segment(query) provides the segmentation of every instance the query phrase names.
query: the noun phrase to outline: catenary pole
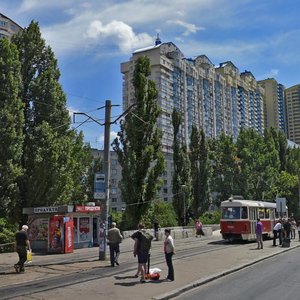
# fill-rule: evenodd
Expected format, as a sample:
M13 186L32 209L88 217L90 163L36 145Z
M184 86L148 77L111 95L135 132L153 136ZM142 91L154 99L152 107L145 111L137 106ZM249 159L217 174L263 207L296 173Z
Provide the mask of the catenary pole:
M100 236L102 232L102 240L99 247L99 260L106 260L106 240L108 229L109 202L110 188L110 131L111 119L110 121L111 115L111 101L106 99L105 110L105 121L104 144L104 163L105 185L105 199L103 205L101 205L101 213Z

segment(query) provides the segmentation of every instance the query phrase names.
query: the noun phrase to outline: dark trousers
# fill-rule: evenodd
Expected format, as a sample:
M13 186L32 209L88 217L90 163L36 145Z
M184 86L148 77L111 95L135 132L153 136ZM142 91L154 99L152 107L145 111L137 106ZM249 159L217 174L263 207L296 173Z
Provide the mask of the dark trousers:
M119 243L109 243L110 254L110 258L111 264L113 267L115 263L118 259L120 251L119 247Z
M165 253L165 257L168 268L168 274L167 279L169 279L173 281L174 281L174 270L172 260L173 252L169 253Z
M276 242L277 236L278 231L277 230L273 230L273 246L276 246Z
M19 258L19 260L17 264L20 268L20 270L24 270L24 264L27 260L27 250L26 246L17 246L17 251Z
M282 229L278 230L279 244L280 245L282 245Z

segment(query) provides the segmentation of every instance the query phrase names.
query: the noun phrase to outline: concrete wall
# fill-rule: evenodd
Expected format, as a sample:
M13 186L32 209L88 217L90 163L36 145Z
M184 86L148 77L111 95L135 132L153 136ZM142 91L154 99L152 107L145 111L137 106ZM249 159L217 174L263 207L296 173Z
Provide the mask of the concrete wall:
M187 238L191 237L195 237L195 228L193 227L172 227L168 228L171 229L171 234L174 240L179 239ZM205 236L211 236L213 231L218 229L221 227L218 225L209 225L205 226L204 224L203 229ZM158 240L164 240L165 235L164 234L164 229L166 228L160 228L158 234ZM129 231L126 231L122 232L124 238L128 238L137 230L133 230ZM146 229L148 232L154 236L154 230L152 229Z

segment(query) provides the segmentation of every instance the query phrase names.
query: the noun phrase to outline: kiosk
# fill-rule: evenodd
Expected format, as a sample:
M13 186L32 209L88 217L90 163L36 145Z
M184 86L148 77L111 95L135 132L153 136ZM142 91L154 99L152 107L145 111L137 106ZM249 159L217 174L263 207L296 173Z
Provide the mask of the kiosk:
M33 252L60 253L72 253L74 249L87 247L91 247L98 244L98 237L97 233L99 230L100 206L90 205L85 206L79 205L66 205L62 206L38 207L23 208L23 214L28 215L28 234Z

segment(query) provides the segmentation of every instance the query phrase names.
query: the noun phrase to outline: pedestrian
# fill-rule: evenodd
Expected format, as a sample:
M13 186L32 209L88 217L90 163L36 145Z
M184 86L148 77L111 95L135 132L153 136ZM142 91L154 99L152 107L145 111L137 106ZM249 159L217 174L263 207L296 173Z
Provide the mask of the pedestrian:
M154 234L155 240L158 241L159 239L158 238L159 224L157 220L155 220L153 224Z
M134 252L133 250L134 257L138 256L138 271L136 275L141 274L141 277L140 282L145 284L145 280L147 271L146 263L147 264L149 258L149 254L151 246L151 242L153 238L153 236L146 232L142 223L141 222L138 226L138 231L137 231L130 237L135 241L134 248Z
M297 227L299 240L300 242L300 220L298 220Z
M171 230L169 229L165 229L165 235L166 237L164 243L164 251L165 255L166 263L168 267L168 274L166 278L166 281L174 281L174 270L172 260L173 255L177 253L175 253L174 241L171 235Z
M263 242L262 237L263 225L259 218L257 219L256 230L257 242L258 244L257 249L263 249Z
M280 237L281 233L281 220L278 220L273 229L273 246L276 246L276 241L277 237L279 237ZM279 242L280 242L280 238L279 238Z
M107 237L109 245L110 253L110 257L111 267L113 267L116 265L115 264L119 266L119 261L118 261L120 253L120 245L119 245L122 241L123 240L123 236L121 235L120 230L116 227L116 223L114 222L112 222L112 228L108 230L108 235Z
M289 239L290 238L291 230L291 225L289 217L286 221L285 219L283 226L284 230L284 237L285 239Z
M295 239L296 234L297 224L294 218L292 216L291 218L291 222L290 220L291 226L291 239Z
M205 235L202 228L203 226L200 220L198 219L195 220L195 225L196 237L203 235L203 236Z
M24 264L27 260L27 250L31 251L30 243L28 237L27 230L28 232L28 227L27 225L23 225L20 231L17 232L15 236L15 242L16 250L18 254L19 258L19 260L14 266L15 269L17 273L24 272L25 272Z

